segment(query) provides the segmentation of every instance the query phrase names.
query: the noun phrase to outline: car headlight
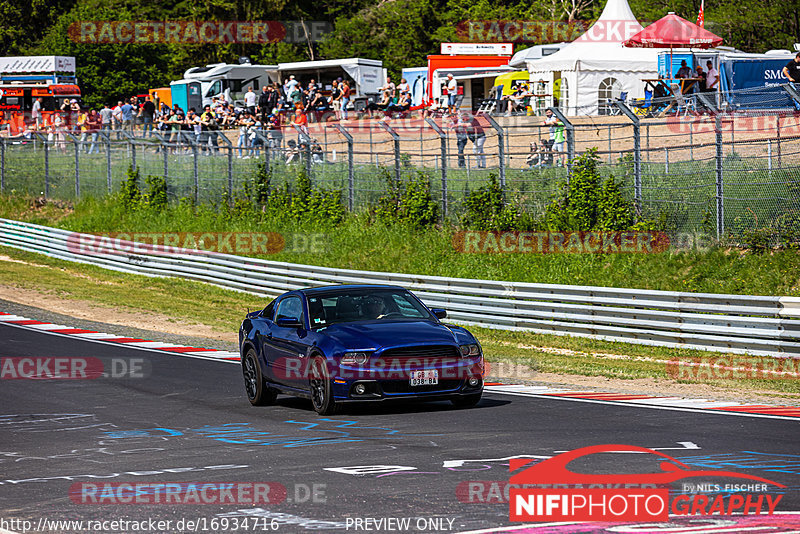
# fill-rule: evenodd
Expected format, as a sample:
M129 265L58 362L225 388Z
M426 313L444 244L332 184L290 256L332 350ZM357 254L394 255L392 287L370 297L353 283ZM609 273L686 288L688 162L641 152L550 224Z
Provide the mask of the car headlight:
M369 354L365 352L348 352L343 355L341 359L341 363L346 364L356 364L360 365L366 363L369 357Z
M460 349L462 357L476 356L480 355L480 347L476 344L470 344L466 345L460 345Z

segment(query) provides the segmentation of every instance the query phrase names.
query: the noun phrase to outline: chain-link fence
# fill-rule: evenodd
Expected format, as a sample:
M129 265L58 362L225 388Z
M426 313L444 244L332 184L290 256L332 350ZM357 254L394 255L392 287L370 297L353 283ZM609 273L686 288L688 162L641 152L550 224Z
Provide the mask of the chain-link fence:
M129 166L137 167L142 177L153 175L165 178L171 199L188 198L199 203L216 203L228 198L246 195L260 162L270 170L273 184L292 183L299 169L305 169L315 185L341 191L343 203L353 211L372 207L387 190L387 181L423 172L430 178L432 194L449 220L459 218L466 193L485 184L493 173L504 189L507 200L538 215L568 178L572 160L592 148L597 149L602 174L614 176L637 206L642 218L661 218L674 233L703 233L714 237L737 236L748 229L771 228L776 230L800 223L800 115L792 112L672 113L645 119L620 102L618 115L566 117L554 109L563 126L563 143L559 143L560 132L542 116L489 116L371 119L311 123L307 130L291 126L269 131L175 132L143 138L124 132L105 131L73 135L67 132L29 133L12 138L0 138L0 188L7 193L17 192L63 199L99 196L118 191Z

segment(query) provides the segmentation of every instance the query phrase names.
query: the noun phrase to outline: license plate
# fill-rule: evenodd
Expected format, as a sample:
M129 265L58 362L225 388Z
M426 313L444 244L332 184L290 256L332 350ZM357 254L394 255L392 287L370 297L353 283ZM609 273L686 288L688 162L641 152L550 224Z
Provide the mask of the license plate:
M410 386L437 385L438 383L438 370L428 370L412 371L410 379Z

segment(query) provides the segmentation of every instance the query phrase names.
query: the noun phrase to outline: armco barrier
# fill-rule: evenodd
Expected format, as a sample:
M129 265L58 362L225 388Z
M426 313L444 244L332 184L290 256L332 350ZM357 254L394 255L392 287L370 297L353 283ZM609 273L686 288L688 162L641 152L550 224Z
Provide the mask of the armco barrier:
M65 260L91 264L113 270L150 276L180 277L263 296L274 296L288 290L317 285L349 283L385 283L401 285L414 291L428 306L447 308L449 317L455 322L486 327L563 335L571 335L650 345L788 357L800 357L800 298L792 297L733 295L523 283L350 270L295 264L203 251L167 255L150 252L123 254L89 254L67 243L75 243L81 235L65 230L0 218L0 244Z

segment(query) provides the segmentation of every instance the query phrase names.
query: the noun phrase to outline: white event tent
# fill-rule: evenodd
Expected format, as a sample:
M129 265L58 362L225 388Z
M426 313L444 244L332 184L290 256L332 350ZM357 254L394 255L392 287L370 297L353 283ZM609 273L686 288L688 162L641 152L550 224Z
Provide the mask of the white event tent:
M580 37L552 55L526 62L531 81L545 81L550 88L559 87L559 106L567 115L588 115L607 114L610 108L605 102L616 98L626 91L628 98L642 98L644 93L643 79L658 78L658 49L623 47L622 42L643 29L634 16L626 0L608 0L600 18Z

